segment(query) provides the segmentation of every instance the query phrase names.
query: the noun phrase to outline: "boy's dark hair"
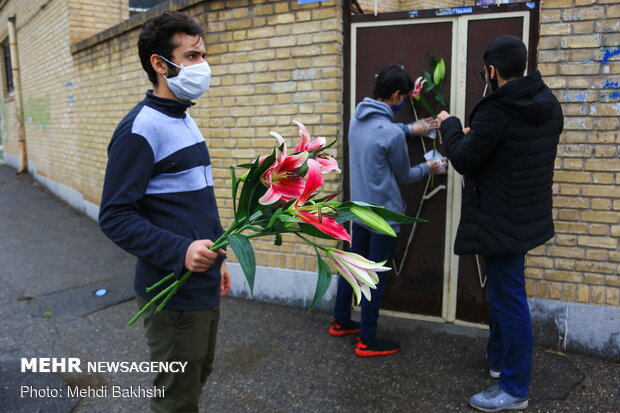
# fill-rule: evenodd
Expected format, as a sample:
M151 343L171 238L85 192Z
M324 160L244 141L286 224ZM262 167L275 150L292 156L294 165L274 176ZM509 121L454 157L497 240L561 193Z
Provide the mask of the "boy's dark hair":
M522 40L515 36L509 35L505 35L499 37L492 41L485 51L483 57L485 66L493 65L499 73L500 76L505 79L511 79L523 76L526 68L528 55L526 47Z
M413 90L414 84L407 72L401 66L395 65L391 65L381 70L381 71L377 77L373 93L374 99L387 99L396 91L400 91L400 94L407 95Z
M140 33L138 42L139 56L143 68L147 73L149 79L153 85L157 85L157 75L150 62L150 57L153 53L161 55L165 58L172 61L172 52L178 45L174 43L173 39L175 34L180 33L184 33L192 36L197 35L204 39L204 35L202 27L190 16L183 13L171 11L167 11L157 16L152 18L145 22Z

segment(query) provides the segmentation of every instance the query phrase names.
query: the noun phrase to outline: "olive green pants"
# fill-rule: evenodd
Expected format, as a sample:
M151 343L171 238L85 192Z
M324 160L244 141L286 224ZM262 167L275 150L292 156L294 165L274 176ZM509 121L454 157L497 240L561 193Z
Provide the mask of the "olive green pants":
M220 311L218 307L203 310L191 311L170 310L165 308L155 314L153 305L143 316L146 337L150 351L151 361L169 362L174 361L188 362L183 373L157 373L153 385L164 390L164 397L155 397L151 399L151 413L195 413L199 411L198 406L202 388L212 370ZM148 302L137 296L137 302L140 308Z

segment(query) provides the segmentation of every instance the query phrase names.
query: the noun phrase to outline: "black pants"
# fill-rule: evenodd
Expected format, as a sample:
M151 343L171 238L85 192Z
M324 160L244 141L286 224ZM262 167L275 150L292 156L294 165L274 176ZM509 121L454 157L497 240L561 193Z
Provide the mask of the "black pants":
M220 311L218 307L203 310L191 311L170 310L165 308L154 314L155 305L143 315L145 332L150 351L151 361L159 361L168 362L175 361L188 362L183 373L157 373L154 382L155 386L164 390L164 397L156 397L151 400L151 413L197 413L202 388L212 370ZM148 302L138 296L137 301L140 308Z

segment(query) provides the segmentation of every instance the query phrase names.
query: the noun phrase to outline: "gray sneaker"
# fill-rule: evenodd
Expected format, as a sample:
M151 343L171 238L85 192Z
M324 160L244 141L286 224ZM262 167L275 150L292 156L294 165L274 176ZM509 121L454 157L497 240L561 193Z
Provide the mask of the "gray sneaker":
M528 408L528 397L523 397L519 398L511 395L500 388L499 385L495 385L486 390L471 397L470 396L469 403L470 406L478 410L485 412L496 412L506 410L522 410Z
M494 369L492 366L489 370L489 374L491 378L495 379L499 379L501 375L501 369Z

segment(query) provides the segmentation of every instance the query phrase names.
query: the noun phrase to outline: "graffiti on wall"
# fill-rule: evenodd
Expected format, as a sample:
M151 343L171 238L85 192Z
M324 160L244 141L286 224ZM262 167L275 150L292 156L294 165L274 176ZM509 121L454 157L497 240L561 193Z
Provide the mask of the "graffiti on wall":
M26 101L24 105L24 118L27 124L37 125L42 130L46 130L49 124L50 118L51 105L49 95L48 97L38 98L32 98Z

